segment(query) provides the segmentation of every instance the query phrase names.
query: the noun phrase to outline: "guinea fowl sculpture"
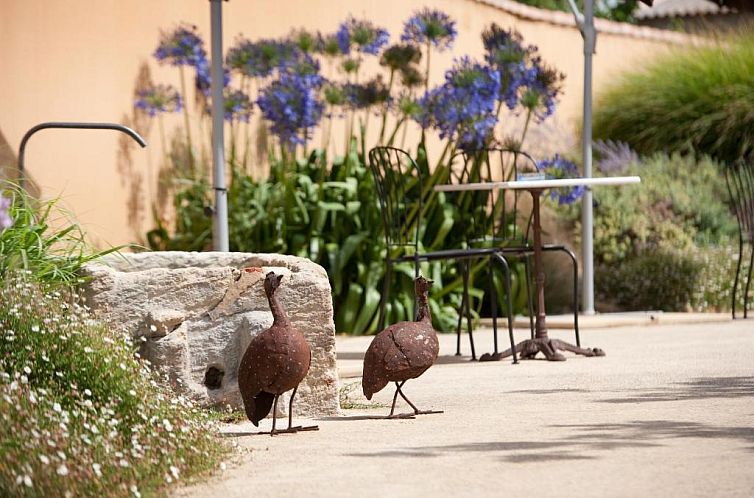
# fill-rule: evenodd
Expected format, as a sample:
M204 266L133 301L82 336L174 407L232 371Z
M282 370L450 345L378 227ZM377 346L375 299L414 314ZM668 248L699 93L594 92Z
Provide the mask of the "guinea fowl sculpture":
M260 420L266 417L272 408L273 416L271 435L295 432L302 430L317 430L318 426L302 427L292 427L292 414L293 402L298 385L307 375L311 361L311 349L302 333L293 327L284 309L275 295L283 276L268 272L264 281L264 288L274 320L272 326L254 337L248 347L239 365L238 381L247 417L257 427ZM292 389L288 414L289 418L288 428L284 430L276 430L276 409L279 396Z
M365 354L362 381L364 395L368 399L381 390L390 382L394 382L396 387L389 418L394 418L395 403L399 394L414 409L414 415L434 413L443 413L439 411L421 411L402 392L403 385L410 379L417 378L433 365L439 353L439 344L436 331L433 329L427 294L432 283L420 276L415 279L415 288L418 310L417 320L413 322L406 321L395 323L376 335Z

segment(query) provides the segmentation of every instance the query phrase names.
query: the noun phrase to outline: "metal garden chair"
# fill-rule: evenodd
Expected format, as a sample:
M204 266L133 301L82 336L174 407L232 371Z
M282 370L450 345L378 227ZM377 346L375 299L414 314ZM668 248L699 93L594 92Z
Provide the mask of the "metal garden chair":
M426 252L420 250L420 232L423 227L423 217L424 198L432 192L432 185L426 184L420 169L407 152L393 147L376 147L369 151L369 164L374 178L380 205L387 248L386 263L386 271L380 305L379 330L383 330L385 319L385 308L388 300L393 268L396 263L410 261L414 263L415 276L419 276L419 266L421 261L452 260L460 261L476 258L494 256L497 251L491 248L474 248L466 247ZM472 359L476 359L471 323L468 288L465 284L462 305L459 311L459 335L461 321L464 311L467 321L472 355ZM494 285L491 285L492 300L493 328L495 340L495 353L497 353L497 311ZM518 363L512 329L512 309L508 297L509 337L513 354L513 362ZM502 266L506 276L505 282L510 283L508 262L500 257L495 259ZM468 274L465 273L464 283L468 284ZM506 291L510 297L510 288L506 286Z
M747 319L748 299L752 275L752 266L754 262L754 162L750 160L741 160L725 168L727 186L737 219L739 230L739 253L732 293L732 318L736 318L737 292L745 245L749 245L751 249L748 271L744 287L744 303L743 316Z
M461 215L465 218L461 224L467 231L467 245L473 248L491 248L494 252L494 257L505 258L524 258L531 337L534 338L534 313L531 289L531 271L530 258L533 254L533 247L529 238L532 222L532 211L522 215L519 203L519 190L478 190L459 193L457 201ZM518 150L492 147L473 151L460 152L451 159L451 181L459 183L506 181L517 179L519 173L527 171L538 172L537 164L529 154ZM573 294L572 303L576 343L580 348L580 338L578 324L578 264L574 253L562 244L544 244L542 249L549 252L556 251L565 253L571 259L573 270ZM513 283L508 281L505 288L510 289ZM510 280L510 272L506 272L506 278Z

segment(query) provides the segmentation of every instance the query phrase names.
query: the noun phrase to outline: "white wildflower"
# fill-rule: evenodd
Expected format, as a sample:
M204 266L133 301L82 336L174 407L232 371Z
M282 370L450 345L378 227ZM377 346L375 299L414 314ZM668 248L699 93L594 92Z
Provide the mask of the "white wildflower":
M32 370L31 369L29 366L24 366L23 371L28 375L30 375Z
M140 498L141 496L141 494L136 485L131 485L129 489L133 493L135 497Z
M69 475L69 471L66 465L65 464L61 464L57 469L56 471L58 475L65 476Z
M84 390L84 394L87 396L91 396L92 394L91 390L87 388L85 389Z
M28 487L32 487L32 480L30 476L28 475L24 475L23 477L23 481L24 485Z
M169 468L171 473L174 478L174 479L178 480L179 478L179 469L175 466L171 465Z
M88 354L92 353L94 351L91 347L87 346L84 348L84 352Z
M129 466L129 465L128 461L123 458L122 457L119 461L119 465L124 468Z
M46 455L42 454L38 456L40 460L44 465L48 465L50 462L49 458Z
M62 410L61 406L59 403L55 402L53 405L53 410L56 412L60 413Z
M150 328L150 331L155 332L157 331L157 329L156 325L152 324L151 324L149 328Z
M31 326L31 331L36 333L40 331L40 329L39 325L36 324Z
M102 477L101 466L99 463L93 463L92 466L93 469L95 474L98 477Z

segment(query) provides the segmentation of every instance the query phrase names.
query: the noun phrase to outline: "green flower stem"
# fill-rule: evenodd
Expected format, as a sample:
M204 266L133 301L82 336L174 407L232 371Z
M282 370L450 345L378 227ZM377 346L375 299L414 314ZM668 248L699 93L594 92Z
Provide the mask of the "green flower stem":
M389 106L389 100L390 99L386 100L383 108L382 117L381 127L378 141L379 145L383 143L384 135L385 134L387 117ZM392 90L394 79L395 70L391 69L389 78L388 89L388 95L390 95Z
M188 95L186 90L185 75L183 66L179 66L181 85L181 89L184 100L183 112L187 143L187 148L190 170L192 177L195 173L195 164L190 129L190 122L188 110Z

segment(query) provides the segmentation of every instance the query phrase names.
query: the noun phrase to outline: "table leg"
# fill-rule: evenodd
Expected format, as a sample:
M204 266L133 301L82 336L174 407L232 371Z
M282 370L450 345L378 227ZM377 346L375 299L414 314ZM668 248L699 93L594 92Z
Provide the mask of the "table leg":
M540 198L542 193L542 189L534 189L530 190L532 196L533 206L534 268L537 296L537 307L535 333L535 338L524 340L516 346L516 350L522 359L533 359L538 352L542 352L548 361L565 361L565 357L559 350L569 351L586 356L605 356L604 351L599 348L582 348L558 339L549 339L547 330L544 292L545 276L542 261L542 248L540 210ZM511 355L513 351L509 349L500 354L500 359Z

